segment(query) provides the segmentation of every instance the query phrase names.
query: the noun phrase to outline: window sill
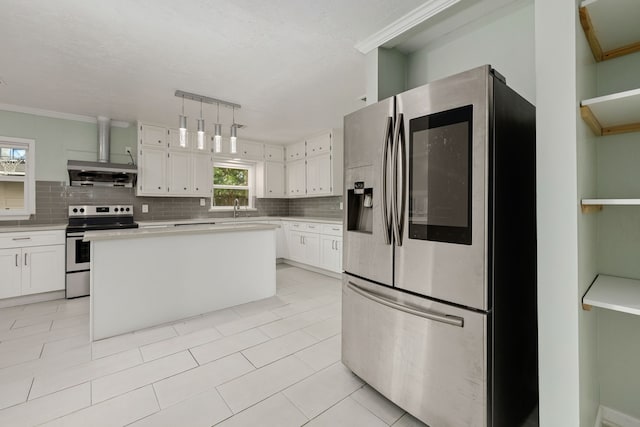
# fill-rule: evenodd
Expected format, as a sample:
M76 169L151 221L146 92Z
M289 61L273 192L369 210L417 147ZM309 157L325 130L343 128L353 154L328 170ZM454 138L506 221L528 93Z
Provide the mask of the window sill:
M227 207L226 206L222 207L211 207L209 208L209 212L233 212L235 208L231 207ZM256 208L247 208L241 207L238 211L241 213L246 211L251 212L255 212L259 210Z

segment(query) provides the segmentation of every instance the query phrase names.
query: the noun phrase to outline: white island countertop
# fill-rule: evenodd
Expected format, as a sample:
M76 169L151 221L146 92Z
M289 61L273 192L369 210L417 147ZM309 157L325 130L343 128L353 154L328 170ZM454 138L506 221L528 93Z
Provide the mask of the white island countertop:
M242 222L240 223L198 224L185 224L179 227L172 227L168 226L164 227L138 228L118 230L104 230L85 232L83 241L95 241L125 239L150 237L176 235L202 234L209 233L224 233L250 231L269 230L278 229L279 225L259 223Z

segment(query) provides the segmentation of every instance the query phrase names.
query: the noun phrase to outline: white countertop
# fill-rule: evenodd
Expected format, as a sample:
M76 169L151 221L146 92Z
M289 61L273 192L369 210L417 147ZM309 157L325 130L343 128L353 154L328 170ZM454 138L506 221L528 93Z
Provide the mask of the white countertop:
M186 225L179 227L162 227L142 228L118 230L105 230L86 232L83 241L95 241L125 239L161 236L212 233L224 233L250 231L273 230L279 226L270 224L249 223L245 221L242 223L220 224L200 224Z
M0 225L0 233L17 232L27 232L42 231L65 230L67 226L66 222L63 224L53 224L33 225L11 226L4 226Z
M173 226L177 224L199 224L214 223L218 224L225 223L229 223L267 221L288 221L311 222L334 224L342 224L342 219L333 219L313 217L283 217L263 216L261 217L239 217L234 219L230 217L212 218L204 218L184 219L149 221L136 221L140 227L150 227L154 226L158 227L169 226Z

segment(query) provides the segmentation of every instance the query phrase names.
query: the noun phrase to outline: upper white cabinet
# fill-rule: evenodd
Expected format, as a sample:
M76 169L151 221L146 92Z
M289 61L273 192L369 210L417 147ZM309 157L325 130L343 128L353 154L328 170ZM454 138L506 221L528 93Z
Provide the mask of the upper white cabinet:
M248 141L238 140L238 151L241 158L246 159L262 160L264 157L264 145L260 143Z
M289 145L286 148L286 157L287 161L291 161L296 160L303 159L305 158L306 150L305 151L306 142L302 140L302 142Z
M308 197L338 195L342 195L343 173L343 143L341 130L334 129L308 138L304 142L291 145L286 147L287 159L287 194L291 197Z
M286 197L285 188L285 165L281 162L265 161L263 162L259 162L256 168L257 184L257 197L262 198L282 198Z
M27 139L6 137L0 137L0 220L15 220L28 219L30 215L35 213L35 141Z
M265 161L269 161L280 162L284 161L284 147L282 146L269 145L265 144L264 149L264 157Z
M188 132L186 148L180 146L178 129L171 129L138 123L138 173L137 196L160 196L211 197L213 182L212 176L213 166L213 160L211 150L211 137L205 134L202 149L197 145L197 132Z

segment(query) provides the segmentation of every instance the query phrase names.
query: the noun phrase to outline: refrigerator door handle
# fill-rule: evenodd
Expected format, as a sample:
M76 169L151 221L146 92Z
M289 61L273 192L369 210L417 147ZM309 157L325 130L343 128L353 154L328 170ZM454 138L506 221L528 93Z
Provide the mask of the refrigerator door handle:
M400 304L383 296L364 289L349 281L347 284L348 288L360 295L373 301L394 309L402 311L409 314L458 327L464 327L464 318L457 316L449 315L445 315L422 309L420 310Z
M387 117L383 147L382 164L381 189L381 200L382 218L384 229L384 240L385 244L390 245L391 243L392 225L392 219L391 214L389 211L389 205L387 189L388 165L388 152L390 151L393 135L393 130L392 126L393 122L393 117Z
M394 228L393 229L395 240L397 246L402 246L403 223L404 219L406 183L404 177L406 168L405 153L405 140L403 114L399 113L396 121L396 125L394 135L392 165L393 163L392 182L393 193L392 196L392 208ZM401 186L400 193L400 210L398 210L398 180ZM400 178L398 175L398 159L401 163L401 173Z

